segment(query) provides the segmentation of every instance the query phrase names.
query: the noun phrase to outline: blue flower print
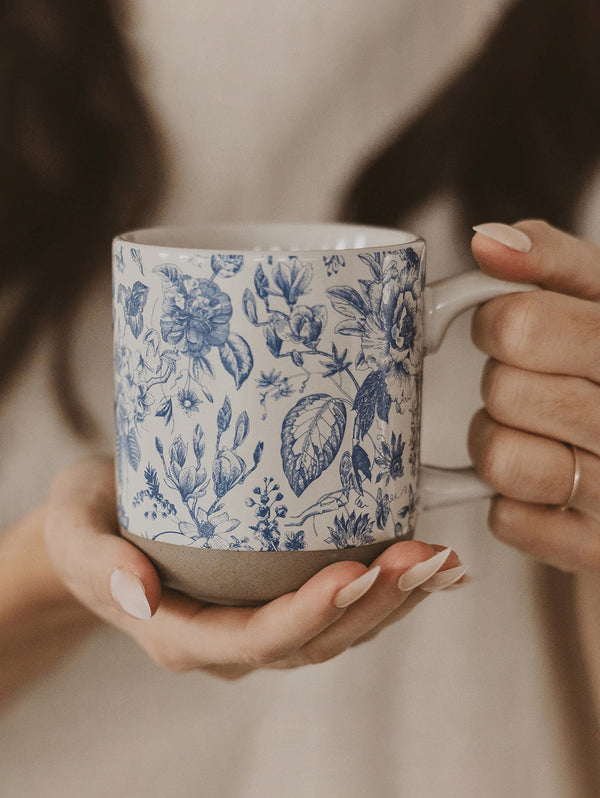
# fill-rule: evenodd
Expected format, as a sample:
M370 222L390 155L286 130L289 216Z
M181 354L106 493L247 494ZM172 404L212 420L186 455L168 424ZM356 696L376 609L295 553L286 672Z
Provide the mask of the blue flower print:
M178 393L178 402L180 407L188 416L193 412L198 412L200 400L197 394L193 391L189 389L181 389Z
M119 284L117 297L119 303L123 305L126 324L129 326L135 338L139 338L143 328L143 312L146 304L148 293L148 287L137 280L131 288Z
M279 521L287 516L288 511L286 505L281 503L284 498L279 485L272 477L265 477L262 487L254 487L253 494L246 499L246 506L255 508L257 523L250 526L256 539L260 544L262 550L278 551L282 549L287 550L299 550L305 548L304 535L303 530L287 533L281 547L281 535L279 525Z
M361 281L361 292L349 286L338 286L328 289L327 293L335 309L346 318L336 326L335 331L339 334L359 337L361 341L361 351L360 362L372 370L385 374L387 390L399 409L410 397L412 379L417 375L420 347L416 337L419 330L417 322L418 304L415 295L419 261L416 255L416 264L408 261L405 269L401 269L402 259L396 254L387 254L381 264L371 255L368 262L376 279L372 281Z
M151 407L154 403L153 397L148 392L146 384L138 384L136 387L136 392L134 412L134 417L137 422L143 422L150 411Z
M285 317L280 324L276 322L275 329L280 338L310 347L314 347L318 342L327 320L327 314L325 306L321 305L310 307L297 304L290 314L289 320Z
M200 509L194 522L180 522L178 526L179 532L189 538L197 545L208 548L227 548L224 537L239 526L239 520L230 518L228 513L219 508L207 512ZM161 538L160 534L157 539Z
M196 466L186 465L188 453L188 446L180 434L174 439L169 449L169 466L165 461L163 444L157 437L156 447L160 455L166 476L165 480L168 486L178 491L183 502L204 496L209 486L209 480L205 469L202 465L202 454L199 449L203 435L201 428L197 425L195 429L193 445L196 458Z
M310 283L312 276L312 265L309 263L304 263L294 256L291 256L288 261L279 261L273 272L273 280L280 291L282 296L290 308L294 307L298 300L306 291Z
M243 255L229 254L225 255L219 254L211 255L211 267L214 273L222 277L232 277L237 274L243 265Z
M245 338L229 330L232 311L231 299L214 281L215 273L211 279L195 278L183 274L175 265L164 265L156 269L162 276L163 291L162 314L160 320L161 337L165 342L175 347L176 353L190 357L190 371L195 379L204 373L214 376L214 370L207 356L213 348L217 348L223 367L233 378L238 390L248 377L253 367L252 352Z
M203 278L193 279L189 277L184 277L176 282L170 282L164 296L160 324L162 337L164 341L175 346L180 351L193 357L203 357L213 348L224 344L229 335L232 310L230 298L215 283Z
M404 474L403 461L403 454L405 445L400 434L397 438L395 432L392 432L391 441L391 446L384 441L381 442L381 447L378 454L375 458L375 462L380 468L376 481L377 482L385 478L386 487L391 479L397 479Z
M305 549L306 545L304 531L301 529L295 532L288 532L285 537L283 547L287 551L297 551Z
M375 537L371 534L373 522L368 513L364 513L357 515L354 510L346 517L336 515L334 518L334 527L329 526L330 537L326 539L326 543L331 543L338 548L350 548L365 545L375 541Z
M223 497L231 488L239 482L246 469L246 465L244 461L237 453L230 449L225 448L220 450L213 464L212 473L215 495L219 498Z
M326 268L327 276L331 276L338 273L339 269L345 267L345 260L343 256L339 254L335 254L330 256L323 256L323 262Z

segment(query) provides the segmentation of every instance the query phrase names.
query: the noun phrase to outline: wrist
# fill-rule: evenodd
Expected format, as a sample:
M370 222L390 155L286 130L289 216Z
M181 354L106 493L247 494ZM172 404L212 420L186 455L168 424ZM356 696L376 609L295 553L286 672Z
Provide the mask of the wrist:
M71 608L76 611L79 607L82 614L91 614L75 598L62 581L51 562L44 538L45 504L35 508L0 537L0 594L2 598L2 608L0 617L10 618L12 612L18 616L34 611Z
M45 506L35 509L0 536L0 662L0 706L18 690L61 659L73 646L96 626L98 619L76 600L63 583L50 561L44 539Z

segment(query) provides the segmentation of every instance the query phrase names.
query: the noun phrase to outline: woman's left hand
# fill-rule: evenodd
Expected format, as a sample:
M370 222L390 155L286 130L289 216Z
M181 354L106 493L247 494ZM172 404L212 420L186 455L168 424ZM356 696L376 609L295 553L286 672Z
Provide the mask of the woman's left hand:
M469 453L481 477L500 494L492 501L488 525L498 538L544 562L570 572L600 572L600 302L600 247L565 234L541 221L523 221L510 228L504 225L485 225L472 241L472 250L482 270L502 279L535 283L543 290L501 296L480 307L474 315L472 332L476 345L489 356L481 382L484 407L472 420L469 437ZM581 478L575 481L576 466Z

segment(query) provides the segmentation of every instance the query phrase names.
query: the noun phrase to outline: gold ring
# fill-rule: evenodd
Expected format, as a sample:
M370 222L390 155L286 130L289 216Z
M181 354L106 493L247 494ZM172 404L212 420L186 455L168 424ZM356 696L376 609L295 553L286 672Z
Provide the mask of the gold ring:
M574 460L574 470L571 490L568 498L565 503L560 506L560 511L566 511L572 505L579 483L581 474L578 454L577 449L573 444L566 444L571 448Z

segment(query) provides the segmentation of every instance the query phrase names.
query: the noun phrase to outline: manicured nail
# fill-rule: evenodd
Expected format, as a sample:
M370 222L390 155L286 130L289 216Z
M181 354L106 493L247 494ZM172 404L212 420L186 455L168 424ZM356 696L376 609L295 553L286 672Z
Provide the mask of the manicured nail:
M501 223L487 223L474 226L473 230L506 246L519 252L526 253L530 251L532 247L532 242L526 234L514 227Z
M420 589L430 593L442 590L449 587L462 578L468 569L468 566L462 565L447 570L438 572L425 583L420 586Z
M345 608L358 600L371 588L380 572L380 566L376 566L363 574L358 578L340 590L335 596L333 602L336 607L341 609Z
M417 564L405 572L400 578L398 582L398 586L401 591L410 591L418 587L428 580L435 574L436 574L448 558L451 552L451 548L446 548L427 560Z
M133 617L142 620L150 620L152 613L142 583L134 574L117 569L112 572L110 578L110 591L114 599L122 608L126 612Z

